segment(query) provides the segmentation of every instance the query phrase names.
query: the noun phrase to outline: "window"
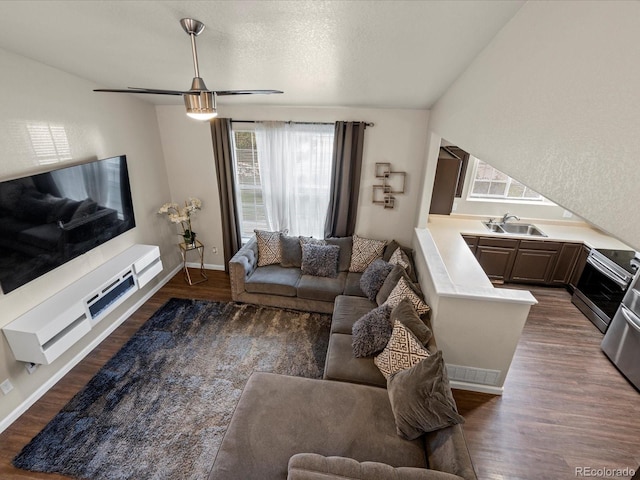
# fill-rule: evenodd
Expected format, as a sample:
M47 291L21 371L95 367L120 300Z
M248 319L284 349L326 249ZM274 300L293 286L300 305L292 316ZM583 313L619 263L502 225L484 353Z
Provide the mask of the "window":
M334 129L333 124L309 124L274 122L262 122L254 124L239 124L233 129L234 147L234 163L236 175L238 204L241 234L244 241L252 236L254 229L280 230L287 229L291 235L305 235L323 238L324 226L330 196L331 172Z
M548 201L543 196L488 164L476 158L473 179L468 198L475 199L486 199L508 201L541 202L547 203Z
M268 229L260 179L260 172L257 154L255 131L245 126L233 130L234 146L234 165L238 190L238 206L241 228L241 235L243 239L248 239L253 235L254 229Z

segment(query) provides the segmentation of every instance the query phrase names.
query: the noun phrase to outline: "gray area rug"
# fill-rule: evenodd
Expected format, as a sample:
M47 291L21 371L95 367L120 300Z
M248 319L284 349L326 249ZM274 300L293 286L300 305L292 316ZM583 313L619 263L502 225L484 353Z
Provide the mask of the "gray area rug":
M322 377L329 335L330 316L249 305L178 299L171 299L147 321L131 339L22 451L13 461L15 467L42 472L59 473L81 478L100 479L202 479L206 478L246 381L254 370L315 378Z

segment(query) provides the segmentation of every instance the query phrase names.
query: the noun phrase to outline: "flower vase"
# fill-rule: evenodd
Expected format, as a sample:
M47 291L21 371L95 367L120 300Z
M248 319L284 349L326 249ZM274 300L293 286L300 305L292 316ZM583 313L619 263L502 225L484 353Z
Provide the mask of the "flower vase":
M196 234L197 233L192 231L188 231L183 235L184 241L184 243L189 246L195 246Z

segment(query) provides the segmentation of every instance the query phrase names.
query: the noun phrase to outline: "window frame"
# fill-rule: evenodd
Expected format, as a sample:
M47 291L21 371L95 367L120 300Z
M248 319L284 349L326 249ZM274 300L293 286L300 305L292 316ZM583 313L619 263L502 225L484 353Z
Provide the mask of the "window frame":
M497 203L553 206L557 205L536 191L525 185L484 161L475 157L471 156L473 163L469 180L469 185L466 197L466 201L473 202L482 202ZM521 185L527 190L535 192L540 198L508 197L506 192L505 195L477 194L473 193L475 183L477 179L477 171L481 162L506 176L506 185L505 192L509 191L510 186L512 182L516 182Z

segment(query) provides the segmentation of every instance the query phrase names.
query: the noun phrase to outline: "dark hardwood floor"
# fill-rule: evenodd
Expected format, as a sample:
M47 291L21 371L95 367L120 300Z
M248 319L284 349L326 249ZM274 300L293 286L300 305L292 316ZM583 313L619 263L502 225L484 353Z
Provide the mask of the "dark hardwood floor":
M460 412L466 417L465 432L476 470L481 480L576 479L575 467L606 468L637 468L640 458L640 395L617 371L601 352L599 346L602 336L570 302L570 295L562 289L532 288L532 292L540 303L532 308L507 379L503 396L494 396L458 390L454 392ZM0 478L4 480L15 479L61 479L66 477L28 472L12 468L11 460L47 423L156 310L172 297L230 300L229 277L222 272L210 271L207 283L189 287L179 273L0 436Z

